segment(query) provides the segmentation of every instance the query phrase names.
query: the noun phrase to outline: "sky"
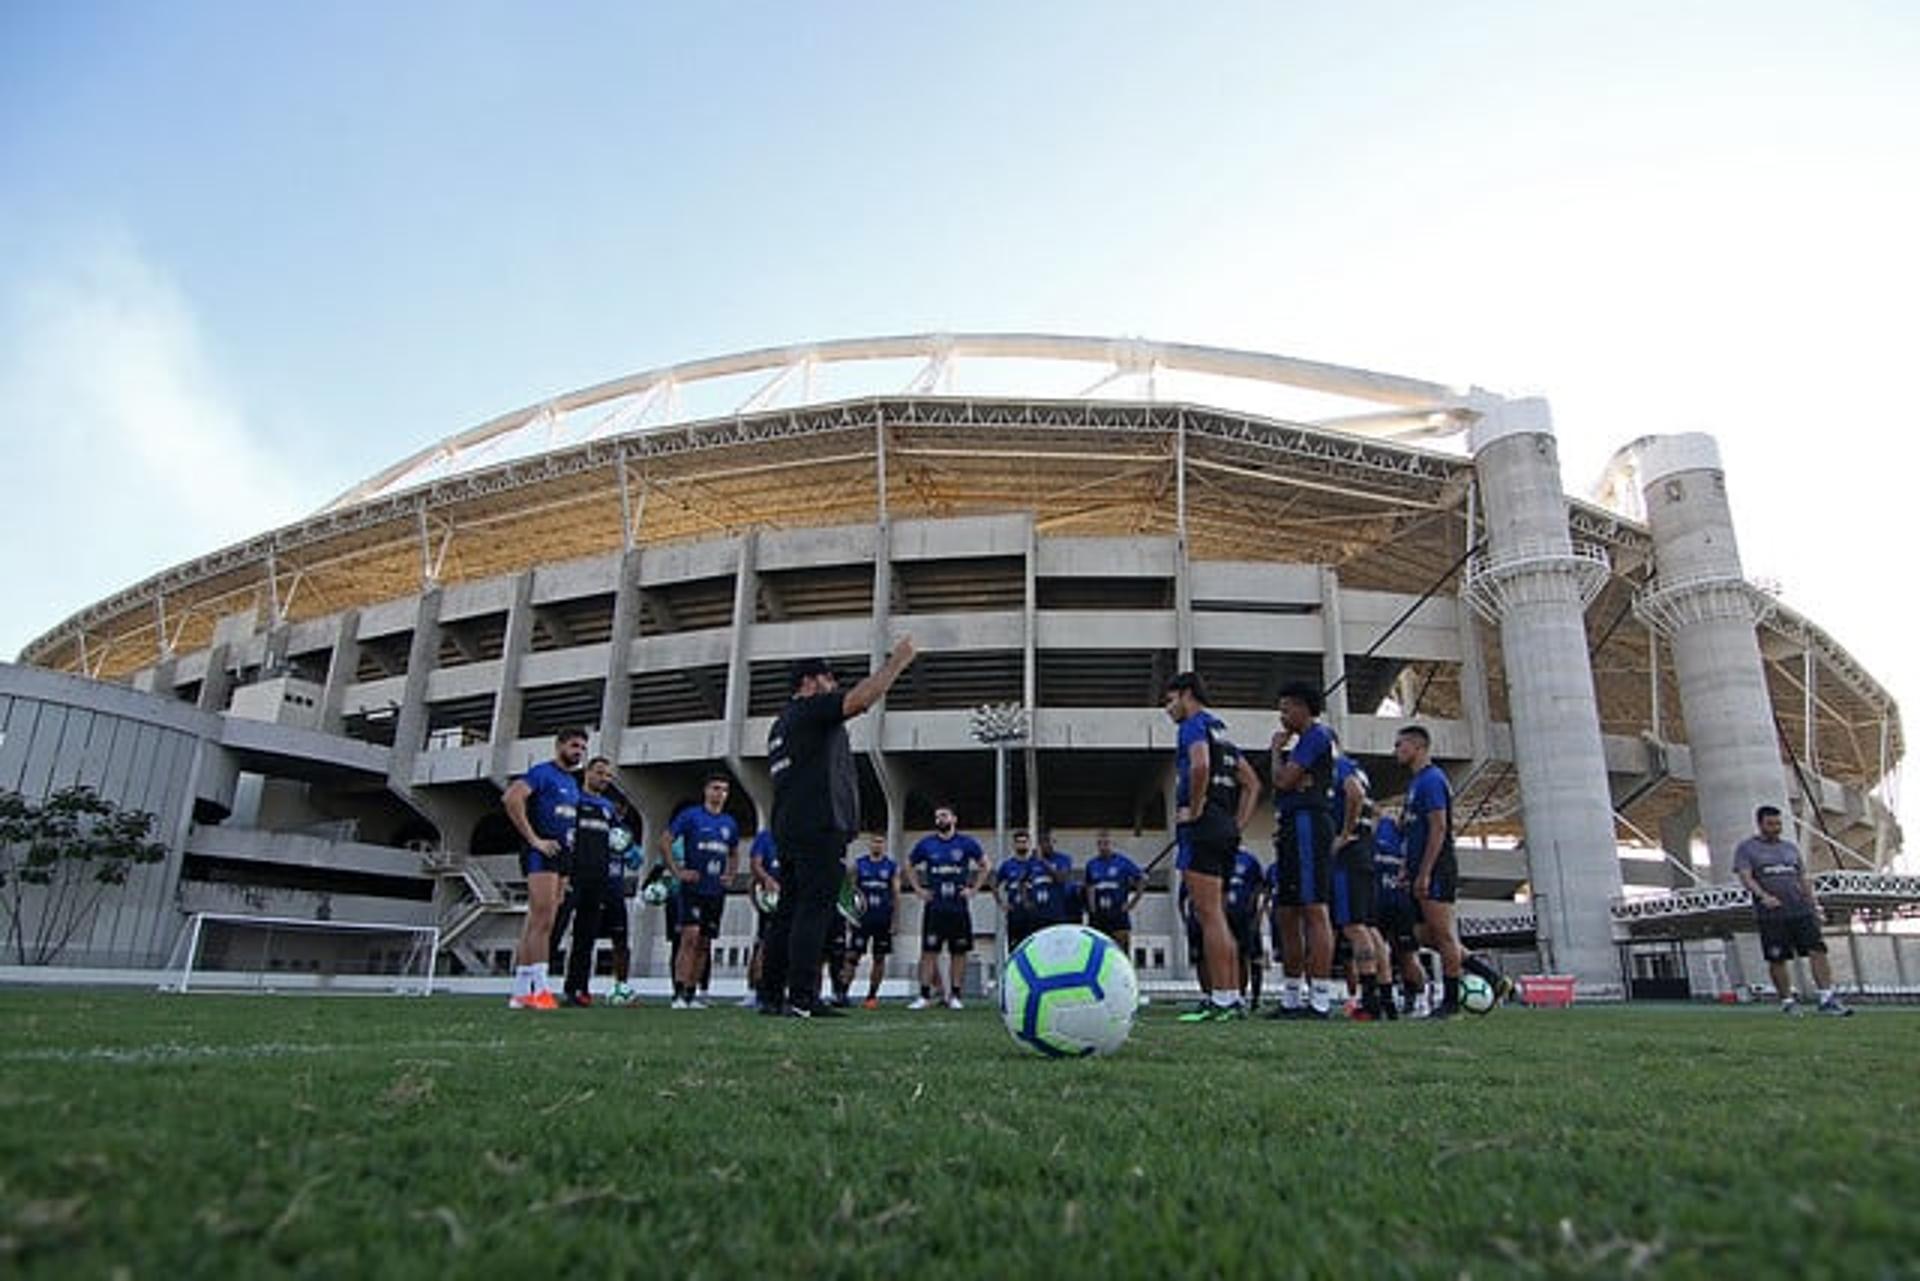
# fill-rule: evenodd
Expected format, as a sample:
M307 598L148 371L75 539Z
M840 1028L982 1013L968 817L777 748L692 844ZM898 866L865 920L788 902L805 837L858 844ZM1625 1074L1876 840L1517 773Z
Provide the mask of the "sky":
M358 480L434 439L553 393L682 359L805 340L924 331L1056 331L1245 347L1550 398L1569 491L1585 492L1616 448L1643 434L1700 429L1719 438L1748 574L1773 580L1911 707L1920 707L1919 612L1905 588L1915 404L1908 394L1920 262L1920 7L1901 3L866 4L174 3L15 1L0 8L0 647L6 656L80 607L170 565L312 511Z

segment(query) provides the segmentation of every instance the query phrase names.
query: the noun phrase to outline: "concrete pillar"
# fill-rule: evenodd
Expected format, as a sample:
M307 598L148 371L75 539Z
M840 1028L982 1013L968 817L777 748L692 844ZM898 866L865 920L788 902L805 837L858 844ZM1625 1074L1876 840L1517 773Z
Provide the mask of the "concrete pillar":
M231 651L228 642L216 642L210 646L196 704L200 710L218 712L225 710L233 682L233 675L228 669Z
M1663 851L1676 863L1689 868L1693 868L1692 840L1694 832L1699 824L1699 812L1696 804L1689 803L1666 817L1660 823L1659 834ZM1687 877L1676 867L1669 865L1669 886L1674 889L1690 888L1696 882Z
M1487 396L1470 436L1489 547L1469 570L1467 597L1500 630L1530 878L1543 956L1556 970L1576 975L1582 992L1603 999L1624 993L1608 904L1622 892L1610 793L1584 620L1585 607L1607 580L1605 561L1574 550L1549 411L1544 400L1500 401Z
M749 635L757 616L757 532L749 532L741 538L738 552L727 683L724 705L725 733L725 755L729 762L737 761L743 748L744 724L749 710L751 681Z
M621 555L609 641L609 659L599 723L600 751L616 761L620 760L624 731L628 723L632 681L631 660L632 644L638 633L642 599L639 584L641 551L630 547Z
M1755 627L1770 605L1743 577L1717 446L1709 435L1650 437L1637 445L1646 512L1653 539L1657 580L1636 597L1636 610L1669 641L1692 761L1696 793L1716 883L1730 880L1733 851L1754 829L1753 811L1764 803L1786 810L1787 789Z
M358 632L359 610L350 608L339 615L339 630L330 656L328 670L322 694L319 727L324 732L336 735L343 734L343 706L347 687L356 682L361 648Z
M884 664L893 643L891 618L892 586L891 528L885 510L884 431L879 436L882 457L878 487L878 512L873 573L873 608L870 647L870 668L876 672ZM901 862L906 788L902 772L891 765L882 746L887 702L883 700L867 713L871 723L868 755L887 805L884 827L888 853Z
M514 743L518 736L524 704L520 676L523 660L530 647L534 620L532 597L534 574L528 571L515 577L503 639L500 663L500 682L496 693L489 733L489 778L504 789L519 763L513 759Z
M1323 660L1322 689L1334 688L1326 700L1325 719L1342 741L1347 741L1349 710L1348 688L1345 681L1346 663L1340 601L1340 587L1338 573L1332 566L1324 566L1320 569L1323 634Z

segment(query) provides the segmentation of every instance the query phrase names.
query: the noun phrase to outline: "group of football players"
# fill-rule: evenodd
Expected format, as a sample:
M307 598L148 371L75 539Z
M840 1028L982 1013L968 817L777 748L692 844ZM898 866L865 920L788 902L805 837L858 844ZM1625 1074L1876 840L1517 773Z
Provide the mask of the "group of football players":
M1241 1019L1261 1001L1269 938L1282 981L1268 1017L1326 1019L1341 1011L1358 1020L1449 1016L1458 1010L1461 974L1479 972L1500 995L1511 986L1494 968L1461 947L1453 912L1457 883L1450 790L1422 727L1410 724L1397 735L1394 753L1411 778L1399 815L1375 811L1367 777L1321 718L1321 693L1308 685L1289 686L1279 699L1280 725L1270 742L1270 776L1262 780L1208 707L1200 677L1184 672L1168 684L1164 709L1177 724L1175 841L1179 907L1203 999L1181 1018L1195 1022ZM672 1009L701 1009L730 885L738 883L741 826L727 809L732 783L722 771L707 776L699 802L681 808L656 839L657 863L626 847L627 816L610 790L613 768L603 757L585 761L586 734L568 729L556 739L555 756L510 785L504 809L522 833L530 902L512 1004L520 1008L589 1004L593 948L602 935L613 943L615 1005L632 1003L627 896L641 883L646 901L664 906L672 955ZM908 1008L961 1007L966 958L976 942L971 899L992 894L1011 949L1046 926L1084 921L1132 952L1132 917L1156 859L1144 869L1099 832L1094 856L1078 867L1047 830L1014 832L1012 852L995 867L948 802L901 865L878 834L851 864L820 963L833 1005L850 1006L859 965L869 963L864 1005L876 1006L904 895L922 902L917 994ZM764 827L752 840L745 875L762 942L780 889L779 851ZM1270 787L1275 807L1274 858L1265 865L1240 840L1255 803ZM547 975L566 958L561 1001L547 990ZM1439 983L1432 993L1421 950L1438 954ZM750 990L756 990L763 948L757 940L750 966ZM569 957L561 945L569 926L574 940Z

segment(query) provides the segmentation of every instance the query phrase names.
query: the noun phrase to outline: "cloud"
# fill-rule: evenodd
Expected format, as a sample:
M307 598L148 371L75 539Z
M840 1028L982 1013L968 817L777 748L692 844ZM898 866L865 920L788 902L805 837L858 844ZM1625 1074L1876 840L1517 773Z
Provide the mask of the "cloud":
M165 567L291 519L304 506L302 488L290 467L264 444L209 353L200 322L185 292L125 236L103 236L46 260L46 265L24 278L0 312L0 419L13 479L0 525L9 553L0 566L0 590L11 605L0 616L0 653L11 653L69 613Z

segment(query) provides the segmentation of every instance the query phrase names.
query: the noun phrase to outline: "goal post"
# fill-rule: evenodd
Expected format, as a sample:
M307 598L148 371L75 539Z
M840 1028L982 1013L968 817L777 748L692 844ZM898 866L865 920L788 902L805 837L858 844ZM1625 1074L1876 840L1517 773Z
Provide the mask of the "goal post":
M171 991L322 991L431 995L440 936L438 926L401 923L324 920L196 911L176 943L167 967L170 980L162 986Z

